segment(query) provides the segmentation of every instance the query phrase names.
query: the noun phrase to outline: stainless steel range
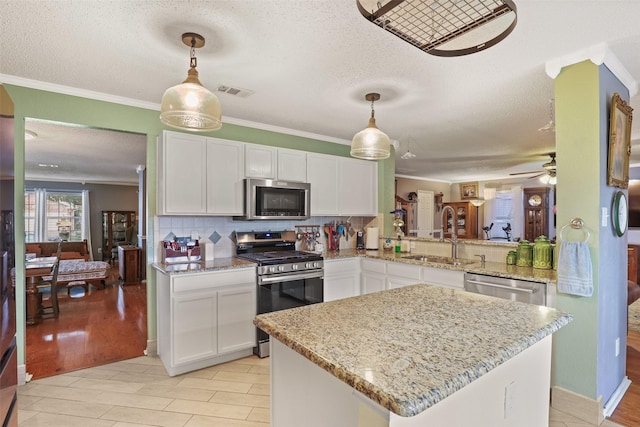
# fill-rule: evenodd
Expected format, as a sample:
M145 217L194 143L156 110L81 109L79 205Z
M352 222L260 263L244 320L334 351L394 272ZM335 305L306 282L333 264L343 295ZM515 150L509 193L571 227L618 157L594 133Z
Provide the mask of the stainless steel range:
M270 231L266 232L235 232L236 256L257 263L257 314L261 314L323 302L323 258L320 254L295 250L296 235L294 231ZM269 356L269 336L257 328L257 345L254 349L254 353L261 357Z

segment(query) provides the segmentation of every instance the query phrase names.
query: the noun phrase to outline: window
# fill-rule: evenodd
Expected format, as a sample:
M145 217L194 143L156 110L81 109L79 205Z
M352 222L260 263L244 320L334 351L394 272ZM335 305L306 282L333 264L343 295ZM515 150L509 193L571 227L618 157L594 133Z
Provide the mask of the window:
M512 192L508 190L504 191L496 191L495 198L493 203L492 216L491 221L494 225L492 232L492 236L498 238L507 238L508 236L503 228L506 228L513 223L513 199Z
M51 191L39 189L25 191L25 242L66 240L71 241L82 241L83 196L81 192L65 191Z

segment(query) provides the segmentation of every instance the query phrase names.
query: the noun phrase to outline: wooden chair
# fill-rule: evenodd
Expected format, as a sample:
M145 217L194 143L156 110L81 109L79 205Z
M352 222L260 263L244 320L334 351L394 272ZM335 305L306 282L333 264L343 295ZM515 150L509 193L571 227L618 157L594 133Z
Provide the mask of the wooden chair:
M36 286L39 290L38 297L38 313L41 315L50 315L54 318L59 318L59 308L57 288L57 279L59 270L62 247L62 240L58 246L56 260L52 269L52 273L51 280L40 280ZM50 292L50 296L51 304L47 306L42 305L42 296L41 289L48 289Z

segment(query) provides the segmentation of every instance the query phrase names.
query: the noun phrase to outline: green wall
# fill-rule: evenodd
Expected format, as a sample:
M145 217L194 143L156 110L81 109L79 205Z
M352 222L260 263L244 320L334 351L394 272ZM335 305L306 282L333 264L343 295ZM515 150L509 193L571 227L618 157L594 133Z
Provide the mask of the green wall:
M155 248L153 222L156 211L157 184L156 179L156 141L163 129L169 129L160 124L158 111L39 90L18 86L5 84L4 86L14 102L15 108L15 187L16 219L24 218L24 143L25 118L31 118L78 124L92 127L133 132L147 135L147 255L147 290L148 340L154 340L156 336L155 284L150 269L150 264ZM350 146L229 124L224 124L220 131L200 134L214 137L342 156L349 157ZM17 257L16 269L17 319L22 319L17 324L18 356L18 364L25 364L25 298L24 261L21 257ZM388 212L393 209L394 165L394 156L379 163L379 212ZM16 253L24 253L24 221L16 220Z

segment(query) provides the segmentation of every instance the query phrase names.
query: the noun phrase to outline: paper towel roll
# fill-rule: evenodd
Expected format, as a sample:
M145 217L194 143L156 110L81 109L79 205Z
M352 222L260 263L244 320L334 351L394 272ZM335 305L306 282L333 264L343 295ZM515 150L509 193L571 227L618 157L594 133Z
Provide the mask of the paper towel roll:
M379 250L379 231L378 227L367 227L366 240L365 248L368 250Z

